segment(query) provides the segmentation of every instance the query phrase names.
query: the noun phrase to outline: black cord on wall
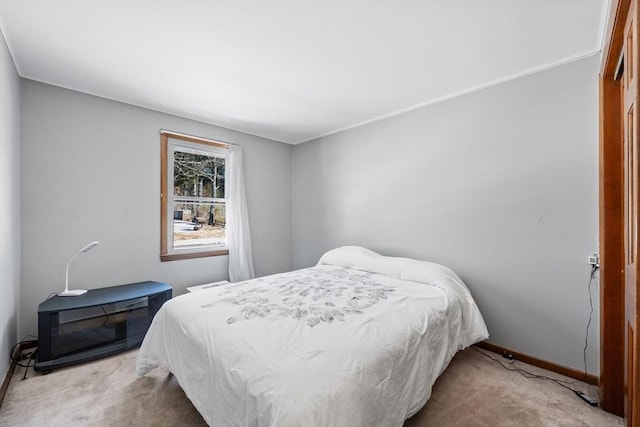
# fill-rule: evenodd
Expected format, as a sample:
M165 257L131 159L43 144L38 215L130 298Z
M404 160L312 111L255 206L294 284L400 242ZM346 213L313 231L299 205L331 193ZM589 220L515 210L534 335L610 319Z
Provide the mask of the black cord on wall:
M585 344L583 349L583 353L584 369L585 375L588 375L587 356L589 330L592 319L593 311L593 302L591 289L591 285L594 278L596 272L599 268L597 264L593 264L591 269L590 276L588 284L588 289L590 309L587 325L586 324Z
M500 360L479 349L474 346L473 348L481 354L497 363L506 370L517 372L524 377L530 379L541 379L551 381L571 391L583 400L593 406L597 406L597 401L589 396L585 392L569 387L579 380L569 381L560 380L543 375L534 374L526 370L514 365L515 359L511 359L507 366ZM593 264L591 268L588 285L588 289L590 310L586 327L585 344L583 350L584 372L588 376L587 354L589 330L592 321L593 309L593 301L591 287L593 281L596 273L599 268L598 264Z

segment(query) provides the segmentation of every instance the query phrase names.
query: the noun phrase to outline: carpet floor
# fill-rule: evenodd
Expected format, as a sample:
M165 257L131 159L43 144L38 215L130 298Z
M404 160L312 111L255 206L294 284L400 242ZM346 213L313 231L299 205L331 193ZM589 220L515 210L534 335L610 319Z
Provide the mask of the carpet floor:
M17 368L0 411L0 426L207 426L204 421L185 395L174 377L165 369L156 369L143 378L137 378L133 369L137 350L91 362L57 370L44 376L31 370L23 381L24 368ZM459 352L434 386L432 396L422 410L405 422L405 427L510 426L623 426L623 420L596 407L591 407L570 391L548 380L529 379L514 371L509 371L488 356L503 360L497 355L474 348ZM520 367L533 373L571 382L570 387L584 391L593 396L597 396L597 388L520 362L504 363L509 368Z

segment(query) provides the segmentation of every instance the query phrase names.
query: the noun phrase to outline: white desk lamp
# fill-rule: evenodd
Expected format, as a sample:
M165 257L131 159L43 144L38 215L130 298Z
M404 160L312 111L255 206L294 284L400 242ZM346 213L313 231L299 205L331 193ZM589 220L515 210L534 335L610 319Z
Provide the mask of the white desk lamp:
M66 267L66 271L65 290L64 292L58 294L58 296L79 296L87 292L87 290L69 290L68 285L69 267L72 262L78 257L84 253L88 252L99 244L98 240L90 243L84 247L76 254L70 259Z

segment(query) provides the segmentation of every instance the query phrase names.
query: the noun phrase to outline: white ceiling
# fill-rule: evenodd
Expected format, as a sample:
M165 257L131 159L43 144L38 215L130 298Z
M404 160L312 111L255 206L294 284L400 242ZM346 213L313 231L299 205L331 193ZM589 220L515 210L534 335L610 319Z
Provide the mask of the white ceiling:
M24 1L0 0L0 23L20 76L289 143L297 143L386 117L462 93L599 52L608 0L324 1Z

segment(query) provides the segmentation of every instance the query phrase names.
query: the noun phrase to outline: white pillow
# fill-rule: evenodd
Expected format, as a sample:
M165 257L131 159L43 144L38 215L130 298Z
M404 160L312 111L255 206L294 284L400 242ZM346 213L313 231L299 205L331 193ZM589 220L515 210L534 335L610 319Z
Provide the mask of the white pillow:
M326 252L319 261L317 265L331 265L342 266L381 274L399 279L435 285L446 285L452 282L462 284L461 280L451 269L439 264L407 258L384 256L365 248L357 246L344 246Z
M317 265L332 265L356 268L359 266L373 265L377 261L384 256L365 248L357 246L344 246L328 251L322 256Z

